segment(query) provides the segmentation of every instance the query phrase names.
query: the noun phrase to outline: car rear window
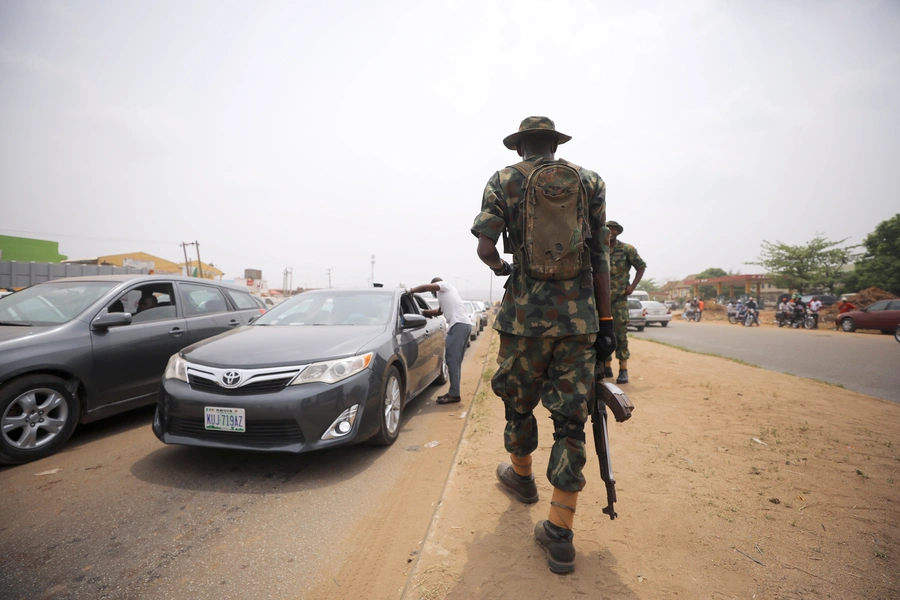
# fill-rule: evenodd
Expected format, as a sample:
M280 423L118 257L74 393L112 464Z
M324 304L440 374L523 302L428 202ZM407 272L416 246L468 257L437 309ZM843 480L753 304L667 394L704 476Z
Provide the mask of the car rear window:
M227 290L227 293L239 310L250 309L255 309L259 307L248 292L243 292L235 290Z

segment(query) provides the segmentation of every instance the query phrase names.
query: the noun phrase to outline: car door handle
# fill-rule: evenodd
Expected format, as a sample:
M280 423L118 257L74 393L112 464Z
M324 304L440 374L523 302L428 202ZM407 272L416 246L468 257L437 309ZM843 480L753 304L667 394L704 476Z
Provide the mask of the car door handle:
M170 335L177 337L183 334L184 330L179 327L173 327L169 332Z
M240 325L240 322L236 320L232 320L227 324L231 327L234 327Z

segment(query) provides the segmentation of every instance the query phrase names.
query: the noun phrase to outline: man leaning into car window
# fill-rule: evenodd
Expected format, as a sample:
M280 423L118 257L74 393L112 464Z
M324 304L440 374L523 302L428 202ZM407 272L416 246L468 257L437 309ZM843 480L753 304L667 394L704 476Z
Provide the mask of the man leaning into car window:
M449 373L450 387L448 393L437 398L437 404L460 403L460 376L463 354L471 332L472 325L464 305L455 287L436 277L431 283L422 285L409 289L409 293L431 292L439 301L439 309L426 310L422 313L428 317L443 315L448 321L448 331L446 339L445 358Z

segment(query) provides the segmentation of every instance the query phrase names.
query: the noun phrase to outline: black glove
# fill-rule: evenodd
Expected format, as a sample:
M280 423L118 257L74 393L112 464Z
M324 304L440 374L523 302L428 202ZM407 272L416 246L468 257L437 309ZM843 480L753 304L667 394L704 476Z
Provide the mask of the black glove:
M501 277L510 275L512 273L512 269L509 263L502 259L502 266L497 269L491 269L494 274Z
M596 350L598 363L611 357L617 346L617 341L615 331L614 320L599 320L599 329L594 346Z

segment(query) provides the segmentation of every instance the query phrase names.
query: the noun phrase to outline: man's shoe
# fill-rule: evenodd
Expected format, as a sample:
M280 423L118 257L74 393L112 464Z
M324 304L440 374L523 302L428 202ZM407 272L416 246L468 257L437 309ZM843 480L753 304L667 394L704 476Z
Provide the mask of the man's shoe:
M462 400L460 396L453 396L446 394L437 398L436 401L437 404L443 404L458 403Z
M619 374L616 380L617 385L618 384L625 384L629 382L628 374L628 370L620 370Z
M533 475L525 477L517 474L510 463L502 463L497 467L496 474L499 481L508 491L512 492L516 499L525 504L532 504L538 502L538 493Z
M564 574L573 571L575 567L575 549L572 541L574 536L572 530L559 527L547 520L542 520L535 525L534 534L536 542L545 550L549 568L553 573Z
M613 376L613 372L611 366L604 366L603 371L603 377L606 378L612 378Z

